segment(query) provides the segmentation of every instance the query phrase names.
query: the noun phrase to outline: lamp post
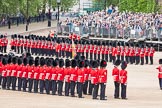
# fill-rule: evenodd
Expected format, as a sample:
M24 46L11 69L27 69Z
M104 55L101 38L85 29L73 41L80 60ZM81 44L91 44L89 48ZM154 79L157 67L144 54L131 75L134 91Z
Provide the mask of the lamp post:
M51 27L51 0L49 0L49 6L48 19L48 27Z
M107 0L105 0L105 8L104 6L105 10L104 8L105 12L106 12Z
M26 26L26 31L28 31L29 19L29 0L27 0L27 13Z
M59 18L60 14L59 7L61 3L61 0L57 0L58 10L58 25L59 23Z

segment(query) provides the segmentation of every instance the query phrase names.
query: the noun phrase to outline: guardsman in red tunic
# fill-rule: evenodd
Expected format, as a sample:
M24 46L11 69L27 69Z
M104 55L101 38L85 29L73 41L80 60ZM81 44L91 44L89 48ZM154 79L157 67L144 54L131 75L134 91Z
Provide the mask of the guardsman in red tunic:
M38 93L38 89L39 77L39 71L40 67L39 62L40 61L38 56L37 58L36 56L35 60L34 64L35 62L34 71L34 93Z
M51 76L52 66L51 68L52 62L51 64L52 60L53 59L48 58L46 64L47 64L45 78L45 84L46 94L50 94L50 86Z
M7 71L7 90L10 90L11 84L11 78L12 66L12 62L11 64L12 60L12 57L10 55L8 58Z
M57 78L58 82L58 95L61 96L62 96L62 92L64 79L64 70L65 70L63 66L64 66L64 60L62 59L60 59L59 62L58 74Z
M101 42L99 40L98 43L97 50L98 60L100 60L100 59L101 47L100 49Z
M124 61L125 54L124 43L122 43L121 48L120 46L121 50L120 54L121 58L121 61Z
M22 85L22 58L18 58L18 64L17 71L18 85L18 91L21 91Z
M140 51L139 44L137 44L135 48L135 62L137 66L140 62Z
M112 43L109 43L109 61L112 62Z
M39 83L40 81L39 86L40 90L40 94L43 94L44 88L44 82L45 76L46 72L45 74L45 68L44 70L45 66L44 68L45 62L45 61L44 57L41 57L40 62L40 66L39 73L40 71L39 78Z
M121 60L120 59L121 54L120 56L121 53L121 49L119 41L117 44L117 60Z
M105 60L106 59L105 50L106 52L105 42L103 40L101 50L102 57L102 60Z
M125 59L128 64L129 62L129 51L130 53L129 45L130 44L126 43L125 50Z
M130 49L129 56L130 60L130 64L133 64L134 62L134 54L135 56L134 46L132 42Z
M52 68L51 74L52 88L52 95L56 95L57 87L57 80L58 72L57 74L58 70L58 64L56 60L53 60L52 63L53 67Z
M21 50L21 55L23 53L24 41L24 36L21 36L21 42L20 40L21 44L20 43Z
M31 93L32 91L33 86L34 72L34 66L33 65L34 61L32 57L30 58L29 59L28 73L28 82L29 86L28 87L28 92Z
M100 100L106 100L105 97L105 92L106 88L107 78L108 73L106 68L107 64L108 63L104 60L102 60L100 64L100 69L98 70L99 72L99 78L100 92Z
M93 58L93 49L94 51L93 41L90 41L90 47L89 51L90 55L90 60L94 59Z
M0 52L2 52L2 39L3 35L0 35ZM11 39L10 46L12 41ZM11 37L12 39L12 36Z
M7 53L7 49L8 41L7 36L4 36L4 53Z
M80 61L79 64L79 68L77 73L78 75L78 80L77 78L78 83L77 87L78 91L77 89L78 93L78 98L83 98L82 95L83 90L84 76L85 72L84 69L84 65L85 65L84 61Z
M123 70L120 70L120 76L121 90L121 98L123 99L127 99L126 96L127 80L127 71L125 70L127 66L127 64L124 60L121 64L121 69Z
M23 59L23 63L22 72L23 72L22 77L23 82L22 83L23 87L23 91L26 92L27 85L27 81L28 69L27 70L28 62L27 64L28 59L26 58Z
M144 65L144 45L142 45L141 48L140 53L141 65Z
M112 50L112 56L113 64L115 62L116 58L117 51L116 47L116 43L114 42Z
M71 67L71 61L68 59L66 59L65 62L65 68L64 73L65 77L64 75L65 83L65 96L69 96L70 84L70 78L71 70L70 65Z
M110 44L107 42L106 43L104 55L105 55L105 60L108 62L109 48L108 45Z
M87 60L89 56L90 44L89 46L89 41L87 41L86 44L85 52L86 54L86 58Z
M1 87L2 77L2 65L3 67L2 62L2 56L4 55L0 54L0 85Z
M94 43L93 55L95 56L93 56L94 58L92 59L96 60L97 58L97 52L98 48L97 50L97 44L98 44L96 40Z
M78 76L77 72L78 70L77 66L77 62L74 58L72 61L71 59L71 66L70 79L70 88L71 96L74 97L75 97L75 88L77 80L77 74Z
M7 65L6 67L7 62L7 58L5 57L3 57L2 60L2 89L6 89L7 77Z
M119 71L118 67L120 64L120 60L116 60L114 64L114 67L112 71L112 77L113 75L115 89L114 93L114 97L115 99L119 99L119 92L120 84L119 75Z
M21 41L20 40L21 36L19 35L18 34L18 39L16 45L17 43L16 47L17 45L17 52L19 55L20 51Z
M99 84L99 79L98 81L99 77L99 73L98 69L99 63L98 62L94 60L92 63L92 68L93 68L90 73L91 75L91 83L94 87L92 93L92 97L93 99L97 99L98 92Z
M18 65L17 62L17 58L19 57L13 57L12 60L12 64L13 62L12 66L11 70L12 69L11 75L12 83L12 90L16 90L16 86L17 78L17 71L16 70Z
M154 50L153 45L151 45L149 54L150 58L150 65L153 65L153 57L155 52L155 48Z
M159 73L158 71L158 76L160 88L162 91L162 59L159 59L159 64L161 65L156 68L157 70L158 68Z
M85 69L84 79L85 83L84 81L83 88L83 94L87 95L88 83L88 79L90 71L89 66L89 61L87 60L85 60L84 71Z
M146 43L146 47L144 48L144 52L146 64L148 64L148 58L149 54L150 50L149 52L150 49L148 45Z

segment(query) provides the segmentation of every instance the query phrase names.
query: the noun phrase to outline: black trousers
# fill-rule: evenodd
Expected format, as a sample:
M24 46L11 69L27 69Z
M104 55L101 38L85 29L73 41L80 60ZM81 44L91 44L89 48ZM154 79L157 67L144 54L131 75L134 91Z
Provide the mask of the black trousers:
M159 83L161 91L162 89L162 78L159 78Z
M124 61L124 56L121 56L121 61Z
M119 98L119 93L120 87L120 83L116 81L114 81L115 90L114 93L114 98Z
M77 84L78 88L78 97L81 98L82 98L83 85L83 83L78 82L78 86Z
M4 46L4 53L8 53L7 52L6 49L7 51L7 46Z
M29 78L28 81L29 83L28 92L32 92L33 84L33 79Z
M93 54L91 52L90 54L90 60L94 59L93 58Z
M0 86L2 82L2 76L0 74Z
M52 80L52 95L55 95L57 90L57 84L56 80Z
M71 81L70 86L70 88L71 96L75 96L75 90L76 82L75 81Z
M105 54L105 59L108 63L108 54Z
M112 56L112 62L115 63L116 57L114 56Z
M28 80L26 78L22 78L23 82L22 81L23 87L23 91L26 92L27 84Z
M93 99L97 99L98 93L99 84L92 84L94 85L93 94L92 92L93 98Z
M86 96L87 92L88 84L88 80L84 82L83 87L83 94L85 94Z
M134 62L134 58L133 57L135 56L130 56L130 64L133 64Z
M2 89L6 89L7 77L2 77Z
M129 62L129 56L125 56L125 59L128 64Z
M21 47L17 46L17 51L18 55L20 52L20 48Z
M127 85L123 84L121 84L121 95L122 99L125 99L126 97L126 91Z
M86 52L86 59L88 59L88 54L90 53Z
M22 78L19 77L18 80L18 91L21 91L22 85Z
M138 64L140 63L140 58L141 57L137 56L135 58L135 63Z
M21 55L23 52L23 46L21 46Z
M109 54L109 61L112 62L112 54Z
M100 60L100 54L98 54L98 60Z
M12 78L12 90L16 90L16 84L17 78L14 76L12 76L11 80Z
M102 54L102 60L105 60L105 54Z
M104 100L105 98L105 94L106 84L102 83L100 83L100 100Z
M144 65L144 57L141 57L141 65Z
M63 59L65 56L65 52L66 51L62 50L62 55Z
M61 96L62 96L62 91L63 85L63 81L58 81L58 95Z
M145 56L145 59L147 65L148 63L148 56Z
M12 76L7 76L7 89L10 89L12 80L11 77Z
M46 79L45 82L45 86L46 94L50 94L50 80Z
M34 93L38 93L38 86L39 80L34 79Z
M92 95L92 91L94 87L94 86L89 79L89 87L88 94L91 95Z
M40 94L43 94L44 88L44 80L40 80L40 86L39 84L40 90Z
M120 60L120 55L117 55L117 60Z
M96 60L97 56L96 58L97 54L94 54L94 60Z
M69 96L70 84L70 82L65 82L65 96Z
M152 66L153 62L153 56L150 56L150 63Z

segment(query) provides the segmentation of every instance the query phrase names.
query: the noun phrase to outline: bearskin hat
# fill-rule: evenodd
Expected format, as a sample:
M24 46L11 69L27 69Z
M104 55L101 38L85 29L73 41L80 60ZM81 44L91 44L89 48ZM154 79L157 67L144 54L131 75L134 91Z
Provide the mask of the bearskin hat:
M65 65L66 67L70 67L71 65L71 61L68 59L65 60Z
M15 57L12 58L12 63L15 64L17 63L17 58Z
M117 46L120 46L120 42L119 43L118 41Z
M3 57L2 60L2 64L5 65L7 64L7 61L5 57Z
M100 65L102 67L106 67L107 66L107 62L105 60L101 60Z
M162 59L159 59L159 64L162 64Z
M26 67L27 63L27 58L24 58L23 61L23 63Z
M34 62L35 66L37 66L39 65L39 60L37 59L35 59L35 64Z
M53 67L56 67L58 64L59 63L55 60L54 59L52 63Z
M22 63L22 58L18 58L18 65L21 65Z
M47 66L51 66L51 59L48 59L46 64Z
M92 68L97 68L99 65L98 61L94 60L92 63Z
M29 59L29 64L30 66L33 65L33 61L34 62L32 58Z
M63 67L64 65L64 61L65 60L61 59L59 61L59 67Z
M126 69L127 66L127 62L126 61L122 61L121 65L121 69Z
M72 68L75 68L77 66L77 62L74 58L72 61L71 59L71 64Z
M119 59L117 60L116 60L114 64L115 66L119 66L121 62Z
M42 66L45 65L45 61L44 57L41 57L40 62L41 67Z
M90 65L89 60L85 60L85 64L84 67L88 67Z
M10 55L8 58L8 63L9 65L12 61L12 57Z
M85 60L85 56L80 56L80 60L84 61Z
M79 68L85 67L83 66L85 65L84 61L79 61Z

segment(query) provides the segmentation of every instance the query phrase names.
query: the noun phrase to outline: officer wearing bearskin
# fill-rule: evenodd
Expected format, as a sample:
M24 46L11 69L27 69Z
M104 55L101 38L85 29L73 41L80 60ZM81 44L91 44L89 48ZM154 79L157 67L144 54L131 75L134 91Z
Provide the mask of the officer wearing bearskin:
M7 65L6 67L7 63L7 57L8 56L2 58L2 65L3 63L2 70L2 89L6 89L7 77Z
M65 68L64 72L65 78L64 76L65 82L65 96L69 96L70 84L70 78L71 70L70 65L71 67L71 61L68 59L66 59L65 62Z
M38 93L38 89L39 79L39 73L40 65L40 61L39 57L36 57L34 63L35 64L34 69L34 93Z
M22 69L22 65L23 67L22 62L22 57L20 57L19 59L18 57L18 62L17 71L18 85L18 91L21 91L22 85L22 72L23 74Z
M22 73L23 71L22 78L22 83L23 91L26 92L27 84L28 80L27 76L28 78L28 67L27 69L28 64L28 60L29 59L25 58L23 60Z
M12 86L12 90L16 90L16 85L17 79L16 75L17 77L17 70L16 70L18 65L17 62L17 58L19 57L13 57L12 60L12 69L11 67L12 71L11 74Z
M126 96L127 82L127 71L125 70L127 66L127 62L123 61L121 64L120 76L121 90L121 98L123 99L127 99Z
M99 72L98 68L99 64L97 60L96 62L95 59L92 63L92 68L93 68L90 73L91 75L91 83L94 87L92 93L92 97L93 99L97 99L98 92L99 84L99 80L98 82L99 76L98 77Z
M114 80L115 89L114 94L114 98L117 99L119 98L119 92L120 84L119 73L120 69L119 71L118 67L120 64L120 60L116 60L114 64L114 67L112 71L112 75Z
M71 65L70 78L70 92L72 97L75 97L75 88L77 80L77 72L78 70L77 65L77 61L74 59L71 60Z
M159 65L156 69L158 69L159 72L158 73L159 84L161 91L162 89L162 59L159 59L159 63L160 67Z
M57 78L58 84L58 95L61 96L62 96L62 92L64 79L65 74L64 76L64 70L65 70L63 66L64 66L64 61L65 60L61 59L59 61L58 76Z
M107 68L106 70L107 62L105 60L101 60L100 65L100 69L98 70L99 74L98 72L99 77L98 81L100 86L100 100L106 100L105 97L105 92L107 80Z
M12 56L8 56L7 70L7 90L10 90L11 82L11 78L12 66L12 62L11 64L12 60Z
M84 71L85 69L84 79L85 83L84 81L83 88L83 94L87 95L88 83L88 78L91 70L90 70L89 66L90 64L88 60L85 60Z
M56 95L57 87L57 80L58 72L57 74L58 70L58 64L57 59L56 59L52 61L52 65L53 65L51 73L51 77L52 89L52 95Z
M79 68L77 72L78 76L77 82L78 86L77 84L78 97L80 98L84 98L82 96L83 89L84 77L85 72L84 69L84 65L85 65L84 61L81 61L80 59L79 64Z
M28 92L31 93L32 91L33 86L34 72L34 63L33 65L34 61L32 57L30 57L29 60L28 73L28 84L29 84L28 88Z
M153 46L152 44L150 47L149 58L150 56L150 65L153 65L153 58L155 51L154 47Z

